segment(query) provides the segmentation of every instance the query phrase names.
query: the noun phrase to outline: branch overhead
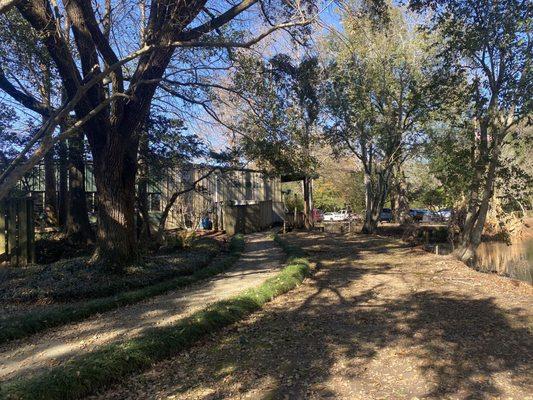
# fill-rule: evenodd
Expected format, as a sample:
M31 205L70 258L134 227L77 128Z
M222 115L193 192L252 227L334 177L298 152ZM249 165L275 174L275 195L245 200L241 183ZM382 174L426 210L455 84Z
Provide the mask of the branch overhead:
M5 13L22 1L23 0L0 0L0 15Z

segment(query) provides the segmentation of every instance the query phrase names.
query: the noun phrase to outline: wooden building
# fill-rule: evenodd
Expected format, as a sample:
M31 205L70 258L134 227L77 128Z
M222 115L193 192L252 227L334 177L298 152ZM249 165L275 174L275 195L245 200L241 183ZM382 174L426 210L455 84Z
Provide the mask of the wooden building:
M207 218L216 229L226 230L230 233L256 231L283 221L284 215L284 207L281 190L281 181L279 177L271 177L257 170L236 168L225 168L190 164L186 166L179 166L163 171L152 171L148 188L148 209L155 225L176 192L180 194L170 208L165 225L167 229L195 229L201 226L202 219ZM44 200L44 166L40 164L20 182L19 187L23 193L30 193L34 201L37 218L41 219ZM85 185L89 213L94 221L97 206L96 201L96 188L90 162L86 162ZM59 182L58 175L55 182Z
M247 233L263 229L276 223L282 223L284 215L284 207L281 190L281 181L279 177L271 177L259 171L249 169L229 168L217 168L210 166L191 165L187 167L175 168L165 174L164 182L156 187L151 187L152 198L151 202L152 206L151 211L155 213L153 194L159 193L159 207L160 211L164 210L175 193L186 192L179 196L171 208L166 223L166 229L185 228L195 228L201 225L202 220L207 218L212 224L214 228L226 230L231 234L238 232Z

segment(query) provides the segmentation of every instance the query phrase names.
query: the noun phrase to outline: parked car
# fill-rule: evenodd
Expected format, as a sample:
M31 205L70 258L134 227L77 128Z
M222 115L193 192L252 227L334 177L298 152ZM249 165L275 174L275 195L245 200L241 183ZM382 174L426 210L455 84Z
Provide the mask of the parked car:
M324 212L321 210L316 208L312 210L312 217L315 222L322 222L324 219Z
M389 224L392 220L392 210L389 208L383 208L380 214L380 222L389 222Z
M335 212L325 212L323 216L323 221L328 222L334 221L335 219Z
M350 215L347 210L339 210L341 211L331 212L326 212L324 215L323 220L332 222L334 221L338 222L341 221L345 221L349 219Z
M434 212L430 210L425 210L425 211L422 218L422 222L433 222L438 220L437 214Z
M451 217L452 211L451 209L444 209L437 211L435 214L437 220L444 221L449 221Z

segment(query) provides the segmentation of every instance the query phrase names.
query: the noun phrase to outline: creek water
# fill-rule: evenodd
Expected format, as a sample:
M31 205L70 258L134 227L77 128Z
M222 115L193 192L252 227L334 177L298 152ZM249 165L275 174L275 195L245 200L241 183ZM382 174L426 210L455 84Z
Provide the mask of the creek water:
M486 272L492 272L518 279L533 284L533 237L514 243L509 245L502 242L482 242L478 248L476 253L477 257L475 267L481 271Z

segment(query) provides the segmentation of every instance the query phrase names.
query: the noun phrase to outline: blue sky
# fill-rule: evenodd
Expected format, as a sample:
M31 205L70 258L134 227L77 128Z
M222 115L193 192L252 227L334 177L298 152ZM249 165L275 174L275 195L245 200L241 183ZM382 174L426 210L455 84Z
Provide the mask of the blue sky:
M220 136L220 126L215 123L206 115L199 111L199 106L183 106L184 112L184 118L190 131L206 137L215 147L223 147L227 138ZM319 5L320 14L319 17L322 24L327 26L331 29L341 30L339 14L336 10L338 8L333 1L326 1ZM14 128L23 132L28 129L23 122L29 119L33 119L35 125L39 125L40 117L26 110L22 107L16 107L19 118L19 123L16 123ZM290 51L287 38L282 36L276 36L276 42L271 44L271 55L279 51ZM132 50L131 43L124 42L115 36L121 36L119 35L112 36L120 45L116 48L119 54L126 53ZM16 105L11 98L0 91L0 100L7 104ZM130 23L126 21L124 25L127 33L133 35L137 28ZM130 14L125 18L130 22L138 17L137 9L132 9ZM193 117L185 111L187 108L193 113L198 112L199 119ZM318 36L328 30L323 28L318 28L317 35ZM217 4L221 7L227 7L226 3L219 3L216 1L211 4Z

